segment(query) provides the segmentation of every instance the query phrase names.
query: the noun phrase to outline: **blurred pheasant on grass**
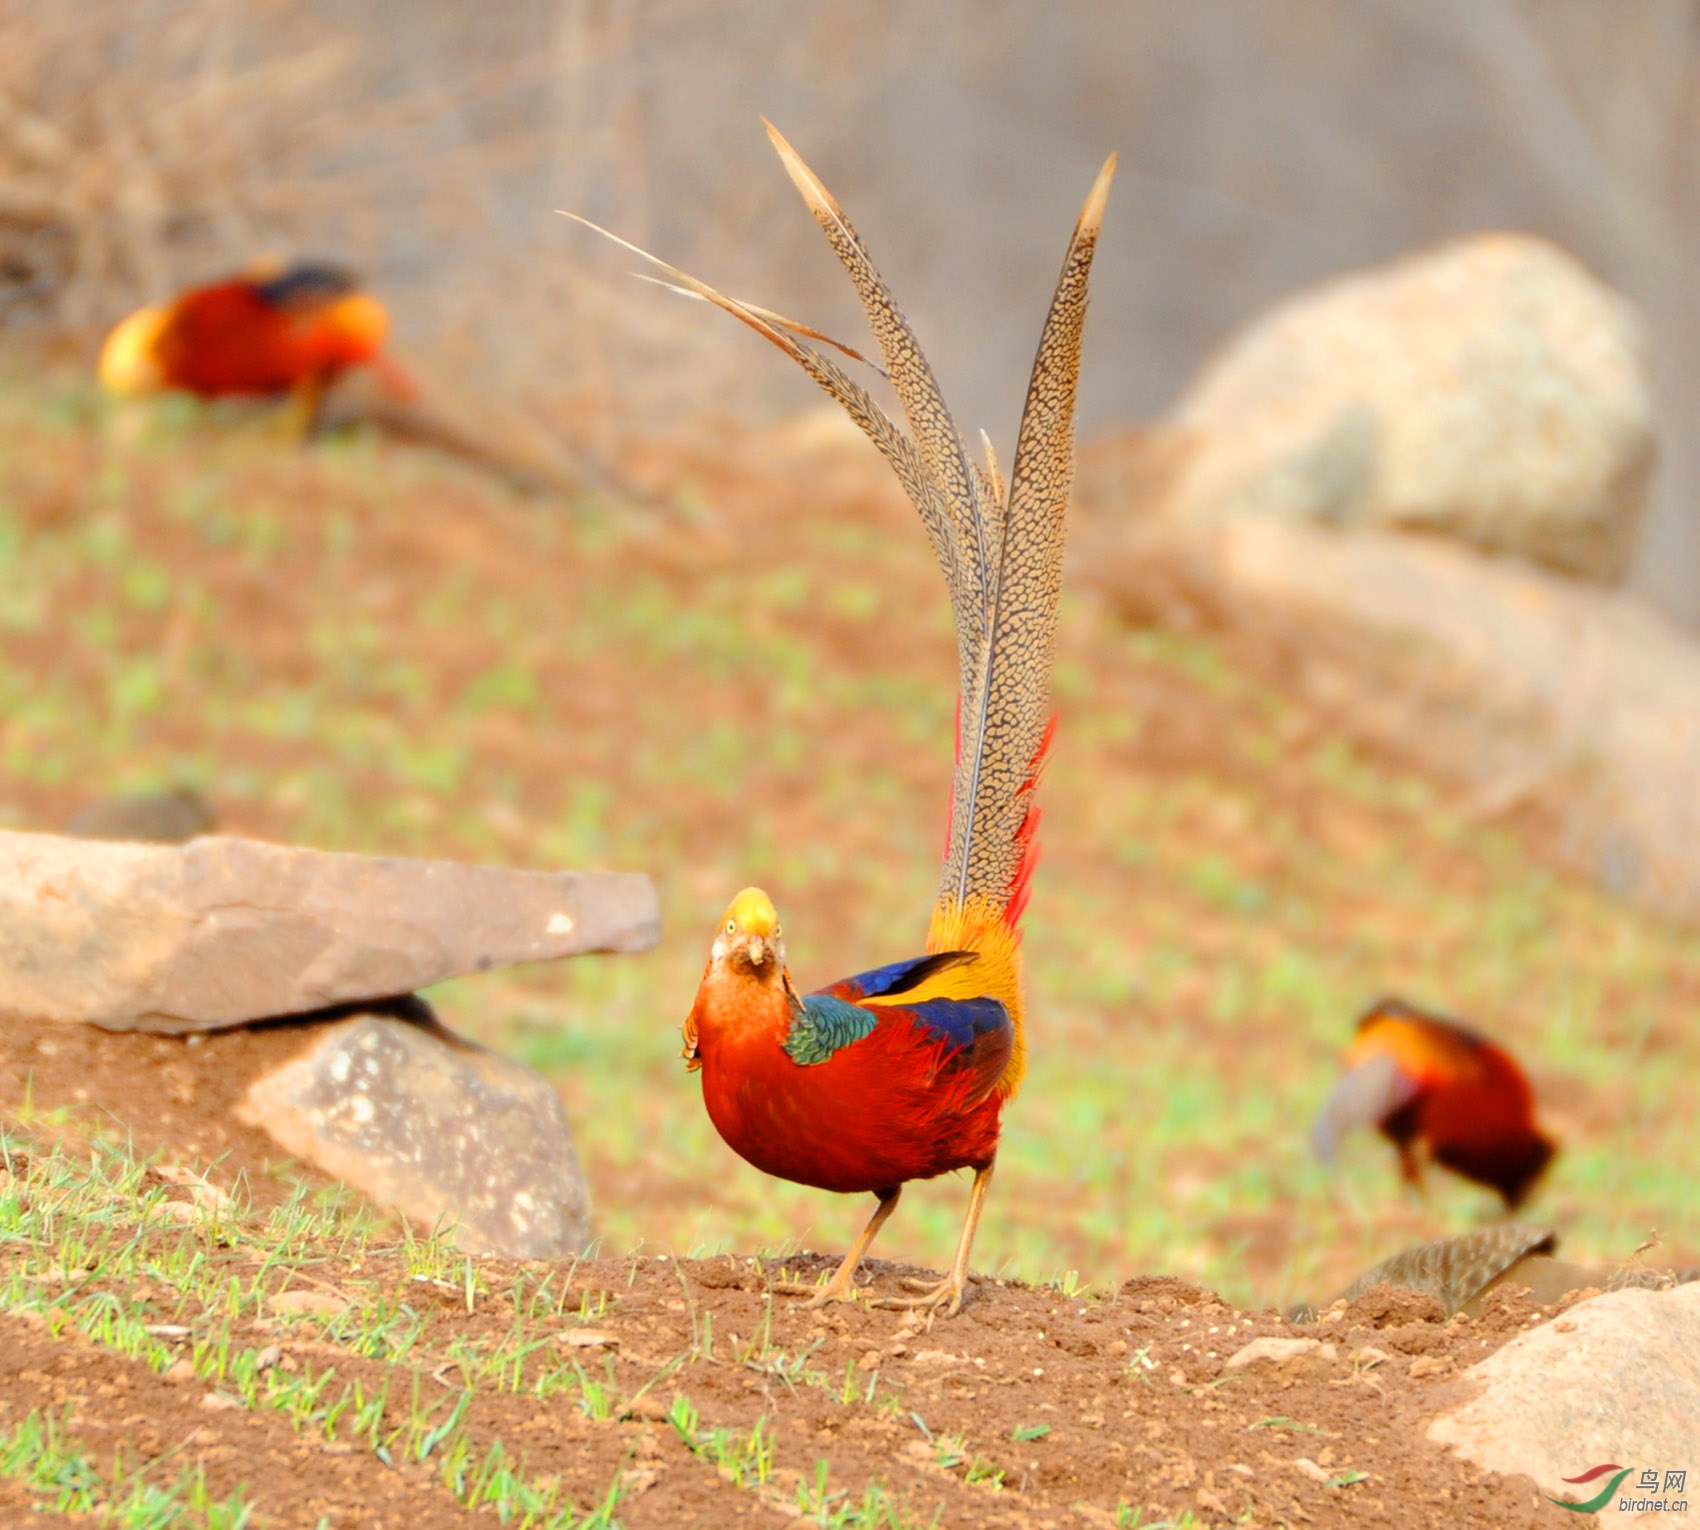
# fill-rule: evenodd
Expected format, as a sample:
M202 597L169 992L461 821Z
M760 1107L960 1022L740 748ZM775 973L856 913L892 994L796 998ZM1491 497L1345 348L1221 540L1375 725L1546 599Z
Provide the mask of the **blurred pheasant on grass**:
M367 426L393 438L443 452L493 474L519 492L576 500L589 490L626 505L655 499L611 469L550 441L534 440L513 413L488 408L475 390L447 388L436 377L429 399L383 346L390 325L387 311L349 272L329 264L301 263L290 267L266 266L182 293L169 303L142 308L116 326L104 343L98 377L109 392L128 401L175 390L209 400L230 397L287 399L281 434L304 437L349 426Z
M947 1278L916 1296L881 1303L954 1313L962 1305L974 1233L995 1162L1003 1105L1019 1088L1025 1061L1020 923L1035 861L1038 813L1031 800L1052 734L1048 699L1073 451L1073 410L1090 266L1114 168L1113 155L1095 180L1071 239L1034 362L1007 490L989 443L984 464L971 460L914 335L844 211L771 124L773 146L859 293L908 427L906 432L839 365L803 340L819 340L857 361L866 358L798 323L730 298L616 238L659 270L668 286L721 307L785 352L837 401L884 455L919 513L945 578L958 638L959 698L947 847L924 952L800 996L790 977L778 911L758 887L739 892L726 912L683 1034L688 1068L701 1071L705 1104L722 1139L754 1166L781 1179L838 1192L872 1192L877 1204L870 1221L813 1303L854 1299L858 1263L908 1183L968 1167L975 1175L955 1260Z
M1506 1051L1457 1021L1431 1014L1391 997L1377 1002L1358 1020L1357 1033L1345 1056L1345 1071L1311 1129L1313 1145L1324 1161L1333 1159L1340 1139L1351 1127L1374 1125L1397 1149L1403 1179L1421 1190L1425 1158L1498 1192L1509 1211L1523 1203L1555 1153L1555 1144L1535 1126L1533 1091L1521 1068Z
M382 349L389 323L386 309L346 271L326 264L304 263L281 269L258 270L184 291L168 303L143 308L122 321L107 338L99 362L100 381L112 392L124 398L175 390L207 398L291 396L305 426L312 423L325 390L350 368L368 365L391 394L407 400L415 393L411 380Z

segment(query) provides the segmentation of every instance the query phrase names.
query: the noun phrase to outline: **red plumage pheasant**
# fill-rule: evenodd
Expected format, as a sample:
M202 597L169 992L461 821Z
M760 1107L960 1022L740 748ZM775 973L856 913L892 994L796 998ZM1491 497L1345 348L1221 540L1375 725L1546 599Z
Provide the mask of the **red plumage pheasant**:
M857 382L801 338L827 338L770 312L737 302L628 245L663 270L669 284L729 311L793 358L841 405L884 454L921 516L948 586L958 636L959 706L947 849L925 953L800 996L790 979L778 915L765 892L746 888L730 904L684 1030L687 1066L702 1071L704 1102L722 1138L751 1164L780 1178L833 1191L874 1193L878 1205L859 1239L814 1302L853 1299L857 1264L908 1182L970 1167L976 1176L950 1276L917 1298L888 1304L958 1311L963 1298L973 1236L996 1156L1003 1104L1015 1093L1025 1068L1019 927L1035 856L1033 791L1051 735L1048 696L1072 462L1074 400L1088 276L1115 161L1107 162L1090 192L1069 246L1033 368L1007 492L989 447L984 467L971 460L912 332L838 203L771 125L774 147L859 292L909 429L902 430Z
M273 274L241 276L185 291L170 303L143 308L120 323L104 343L99 368L101 380L115 393L131 395L168 390L188 391L204 398L296 394L311 409L324 389L351 366L371 365L387 389L403 399L413 396L412 383L382 349L389 321L384 308L345 271L320 264L300 264Z
M1383 999L1364 1014L1345 1058L1346 1071L1313 1126L1312 1140L1322 1158L1331 1158L1341 1135L1352 1126L1373 1124L1397 1147L1403 1178L1420 1189L1423 1171L1419 1144L1435 1162L1499 1193L1509 1210L1521 1205L1552 1158L1556 1147L1535 1125L1533 1092L1524 1073L1506 1051L1459 1023L1432 1015L1396 999Z

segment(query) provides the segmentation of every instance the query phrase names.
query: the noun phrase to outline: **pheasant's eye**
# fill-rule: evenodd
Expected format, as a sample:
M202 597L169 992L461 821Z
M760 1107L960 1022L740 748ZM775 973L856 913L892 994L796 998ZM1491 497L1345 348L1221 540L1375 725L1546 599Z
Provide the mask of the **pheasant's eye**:
M733 936L736 932L736 924L735 920L729 919L725 927L725 932L727 936Z

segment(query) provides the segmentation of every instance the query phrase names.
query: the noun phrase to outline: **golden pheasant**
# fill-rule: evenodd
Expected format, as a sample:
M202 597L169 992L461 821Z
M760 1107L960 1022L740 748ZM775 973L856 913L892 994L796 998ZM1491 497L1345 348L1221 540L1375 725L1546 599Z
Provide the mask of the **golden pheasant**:
M1382 999L1359 1019L1356 1036L1345 1056L1346 1071L1313 1126L1312 1140L1320 1157L1331 1159L1341 1134L1355 1125L1374 1125L1397 1147L1403 1178L1413 1186L1421 1187L1420 1145L1435 1162L1500 1194L1509 1210L1521 1205L1555 1153L1554 1144L1535 1125L1533 1092L1523 1072L1506 1051L1460 1023L1432 1015L1397 999Z
M1051 735L1048 695L1072 468L1073 410L1090 266L1114 168L1113 155L1097 176L1074 231L1037 349L1007 490L988 442L985 464L972 462L909 325L841 207L771 124L768 132L791 178L854 282L909 429L896 424L857 381L804 339L821 340L859 361L860 355L804 326L733 299L617 240L662 270L669 284L731 313L794 359L846 411L886 458L921 517L947 586L958 639L959 702L947 848L923 953L800 996L789 975L778 914L762 890L745 888L727 910L683 1033L688 1068L701 1070L705 1105L723 1139L746 1160L774 1176L827 1190L875 1194L874 1215L814 1302L852 1299L858 1263L909 1181L969 1167L976 1175L950 1275L918 1297L886 1303L956 1312L962 1303L974 1233L995 1161L1003 1106L1021 1083L1025 1057L1020 924L1035 858L1038 814L1031 800Z
M104 343L99 365L100 379L112 393L129 396L172 389L203 396L295 394L310 412L322 391L351 366L370 365L388 390L400 398L412 397L414 385L382 349L389 319L383 307L344 270L321 264L299 264L286 269L238 276L183 292L170 303L143 308L119 323Z

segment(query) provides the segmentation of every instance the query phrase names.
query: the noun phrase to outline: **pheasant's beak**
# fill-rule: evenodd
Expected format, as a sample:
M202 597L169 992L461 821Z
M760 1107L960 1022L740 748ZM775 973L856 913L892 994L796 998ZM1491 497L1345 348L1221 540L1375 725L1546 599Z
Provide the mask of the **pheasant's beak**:
M762 934L752 934L746 937L744 948L747 958L752 966L759 967L764 965L773 953L773 946Z

